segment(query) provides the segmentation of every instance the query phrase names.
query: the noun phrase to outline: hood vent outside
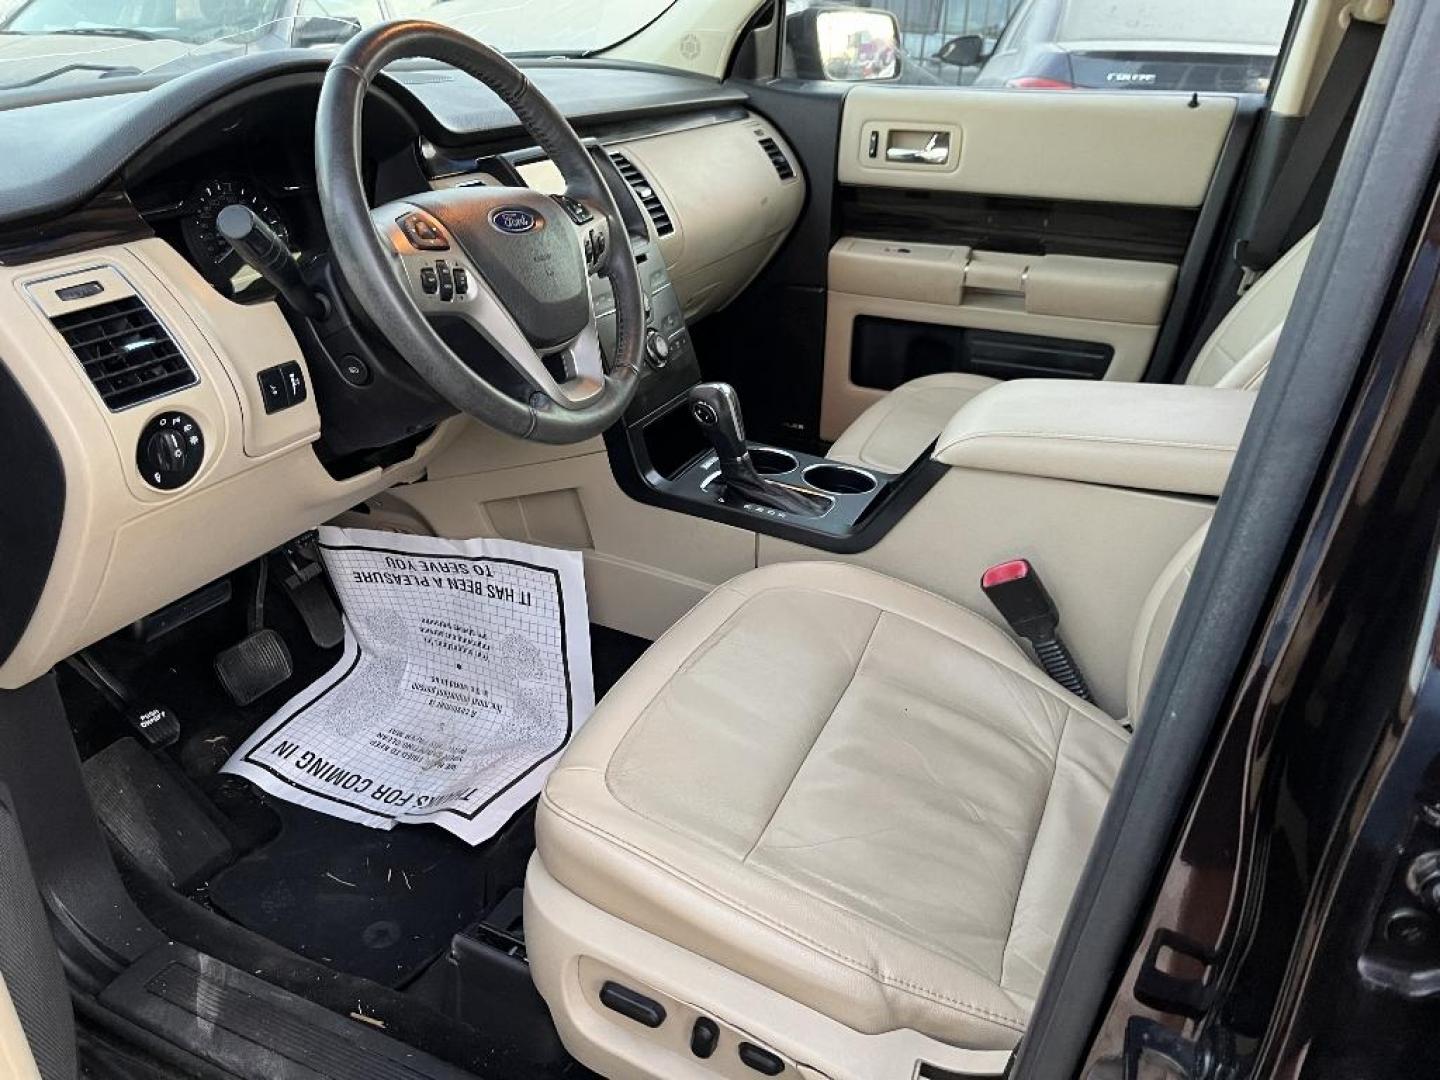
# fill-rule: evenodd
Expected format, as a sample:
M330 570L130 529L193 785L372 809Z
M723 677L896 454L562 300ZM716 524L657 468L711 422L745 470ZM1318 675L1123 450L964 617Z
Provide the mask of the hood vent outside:
M164 326L137 295L53 317L51 323L59 330L110 411L116 412L196 384L198 377Z
M769 136L760 136L759 144L769 158L779 177L783 182L796 178L794 168L778 145L775 139Z
M653 223L658 236L670 235L674 230L673 222L658 195L643 174L623 153L611 152L609 156L625 181L639 200Z

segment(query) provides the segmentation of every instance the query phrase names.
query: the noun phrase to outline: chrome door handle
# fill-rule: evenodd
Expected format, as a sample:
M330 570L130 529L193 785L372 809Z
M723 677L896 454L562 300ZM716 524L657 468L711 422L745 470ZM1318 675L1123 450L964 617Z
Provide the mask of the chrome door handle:
M948 135L938 132L932 132L923 147L903 147L889 146L886 150L886 158L887 162L932 165L944 165L948 159L950 151Z

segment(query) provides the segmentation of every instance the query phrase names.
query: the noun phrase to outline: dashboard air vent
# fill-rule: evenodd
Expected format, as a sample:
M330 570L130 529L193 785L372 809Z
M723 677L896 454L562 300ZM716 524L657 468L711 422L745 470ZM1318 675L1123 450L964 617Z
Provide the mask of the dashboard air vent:
M667 236L674 231L673 222L658 195L640 170L623 154L613 151L610 155L612 161L623 178L638 198L654 224L657 236Z
M197 383L196 375L168 332L140 298L133 296L57 316L52 319L110 411L119 411Z
M774 138L762 135L759 139L759 144L769 158L781 180L786 181L793 179L796 175L793 167L777 144Z

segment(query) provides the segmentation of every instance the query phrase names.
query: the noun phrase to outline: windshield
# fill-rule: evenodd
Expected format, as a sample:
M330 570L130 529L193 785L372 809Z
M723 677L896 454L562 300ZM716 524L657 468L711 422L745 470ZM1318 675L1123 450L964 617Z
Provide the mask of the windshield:
M391 18L417 17L452 26L510 55L588 55L625 40L664 12L675 0L22 0L9 4L0 0L0 94L25 88L148 73L176 74L242 53L279 48L336 46L363 28Z

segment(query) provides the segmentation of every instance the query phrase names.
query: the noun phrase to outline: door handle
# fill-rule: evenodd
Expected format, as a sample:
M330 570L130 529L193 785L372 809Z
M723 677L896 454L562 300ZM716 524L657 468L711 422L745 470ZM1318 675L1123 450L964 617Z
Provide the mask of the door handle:
M950 151L948 134L940 132L931 132L923 146L917 147L906 147L888 146L886 150L886 161L894 163L934 165L944 165L948 159Z

